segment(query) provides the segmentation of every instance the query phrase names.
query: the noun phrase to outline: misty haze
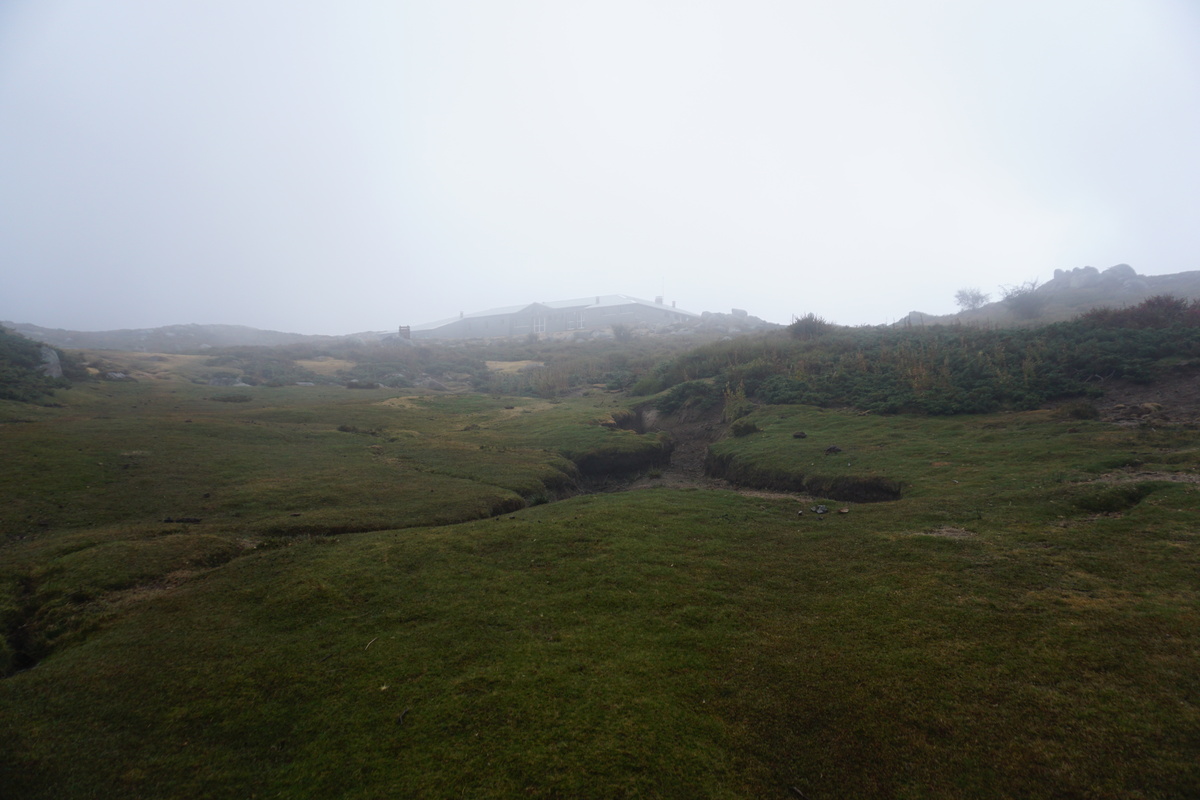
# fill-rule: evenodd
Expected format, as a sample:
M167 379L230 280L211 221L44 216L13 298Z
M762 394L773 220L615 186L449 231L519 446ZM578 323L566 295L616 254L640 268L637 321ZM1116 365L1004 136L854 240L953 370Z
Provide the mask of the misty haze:
M330 10L256 1L236 6L17 1L0 10L0 221L0 320L86 332L182 324L230 324L293 333L339 335L428 323L485 309L614 293L671 299L693 312L742 310L779 325L811 311L842 325L890 324L913 312L953 313L955 292L968 285L990 292L1065 270L1128 263L1147 276L1196 268L1200 107L1183 99L1200 96L1200 12L1187 2L1026 2L979 5L852 3L365 3Z

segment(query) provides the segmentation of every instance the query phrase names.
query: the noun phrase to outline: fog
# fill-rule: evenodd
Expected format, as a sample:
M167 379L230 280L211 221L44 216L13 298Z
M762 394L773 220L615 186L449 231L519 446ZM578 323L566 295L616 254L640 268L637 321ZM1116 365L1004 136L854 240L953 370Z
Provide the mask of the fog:
M0 7L0 319L83 331L216 322L326 335L396 328L496 306L615 293L665 298L690 311L742 309L776 323L812 311L841 324L886 324L914 310L948 314L957 289L1049 279L1054 269L1127 263L1145 275L1200 269L1200 12L1190 0L1052 0L976 3L927 0L604 2L373 2L9 0Z

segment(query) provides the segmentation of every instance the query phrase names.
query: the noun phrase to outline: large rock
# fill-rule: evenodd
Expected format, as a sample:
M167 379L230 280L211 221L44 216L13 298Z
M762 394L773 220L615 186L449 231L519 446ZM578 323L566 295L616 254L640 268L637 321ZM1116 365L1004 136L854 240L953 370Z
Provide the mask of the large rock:
M1053 290L1071 290L1084 288L1100 281L1101 273L1094 267L1086 266L1068 271L1060 269L1054 270L1054 278L1045 286Z
M1111 281L1126 282L1135 280L1139 277L1135 270L1129 265L1122 263L1111 267L1103 271L1102 276L1106 281Z
M43 345L40 350L41 357L43 362L38 369L51 378L63 378L63 373L58 353L54 348Z

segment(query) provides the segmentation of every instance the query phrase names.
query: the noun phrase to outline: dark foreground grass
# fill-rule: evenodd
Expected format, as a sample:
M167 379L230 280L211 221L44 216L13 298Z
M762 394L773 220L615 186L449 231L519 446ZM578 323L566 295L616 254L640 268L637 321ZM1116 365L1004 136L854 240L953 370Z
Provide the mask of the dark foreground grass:
M0 783L7 798L428 797L1186 798L1200 796L1200 591L1194 434L1071 424L1042 413L956 420L888 419L773 407L757 433L721 445L734 457L792 469L825 457L794 448L839 443L846 463L903 480L904 498L819 517L792 498L764 499L712 491L668 489L577 497L435 528L416 521L433 506L415 505L408 527L331 536L263 534L263 526L279 518L286 490L258 507L220 506L221 524L164 524L135 496L123 523L113 500L91 500L105 524L80 524L29 493L13 495L29 508L42 501L50 524L0 550L11 585L7 617L68 627L39 662L0 681ZM299 513L346 525L369 510L351 484L394 458L414 485L445 480L496 487L462 475L496 473L508 452L519 475L552 434L551 417L589 420L585 407L522 408L494 399L401 403L384 420L369 405L340 407L338 398L269 404L252 416L279 438L241 455L277 465L279 482L317 492L303 462L345 457L344 478ZM451 463L449 445L488 454L477 467ZM194 466L203 475L227 469L216 446ZM331 449L286 456L305 441L300 425ZM533 417L534 447L517 439L520 416ZM1124 484L1143 487L1112 501L1104 493ZM259 400L218 406L236 417ZM378 433L338 432L337 424Z
M793 786L809 797L1189 797L1199 789L1196 564L1177 555L1194 547L1194 534L1172 525L1148 537L1128 518L1097 521L1083 533L1056 528L1053 544L1035 547L987 529L969 538L879 532L869 512L800 525L792 502L745 499L729 493L658 490L581 498L456 527L301 540L290 546L245 556L180 587L132 605L103 632L0 684L0 730L8 744L4 782L27 797L376 796L475 797L786 797Z

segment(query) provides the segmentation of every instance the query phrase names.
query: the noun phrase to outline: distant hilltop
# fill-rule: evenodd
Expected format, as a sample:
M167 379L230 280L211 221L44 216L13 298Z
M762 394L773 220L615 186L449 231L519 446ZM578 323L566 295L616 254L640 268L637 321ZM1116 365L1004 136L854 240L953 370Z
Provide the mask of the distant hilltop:
M335 341L346 337L314 336L256 329L248 326L187 324L145 329L128 329L92 332L45 328L25 323L0 322L0 326L33 340L46 343L60 348L169 353L197 352L212 348L239 346L272 346L321 341Z
M596 295L590 297L567 300L536 302L521 305L489 309L435 322L412 326L412 338L431 339L511 338L528 336L551 337L565 334L574 338L610 335L626 327L654 329L699 320L701 315L677 307L673 301L669 305L659 296L653 302L626 295Z
M627 295L611 294L566 300L536 302L467 313L444 320L412 326L408 334L415 340L507 339L533 336L542 339L569 339L573 340L698 333L733 335L782 326L761 320L744 310L734 309L728 314L708 312L697 313L679 308L672 302L668 303L660 296L651 301Z
M407 332L413 339L435 341L474 338L498 338L533 334L550 338L661 334L694 331L734 335L751 331L778 327L738 309L725 313L704 312L699 314L681 309L657 299L653 302L622 295L600 295L580 301L554 301L466 314L437 322L411 326ZM363 332L338 336L287 333L244 326L192 324L93 332L46 328L27 323L0 322L0 326L32 340L65 349L166 353L200 353L210 349L247 346L271 347L298 344L329 344L351 342L370 344L385 342L410 344L397 331ZM525 329L518 322L507 328L499 323L504 314L527 317Z
M936 316L915 310L895 324L901 325L976 324L1011 325L1034 325L1067 320L1099 307L1118 308L1135 305L1150 297L1158 295L1170 295L1184 299L1200 299L1200 271L1190 271L1158 276L1139 275L1130 265L1121 263L1103 270L1088 266L1068 270L1056 269L1052 279L1044 283L1033 281L1015 287L1000 287L998 299L952 314Z

